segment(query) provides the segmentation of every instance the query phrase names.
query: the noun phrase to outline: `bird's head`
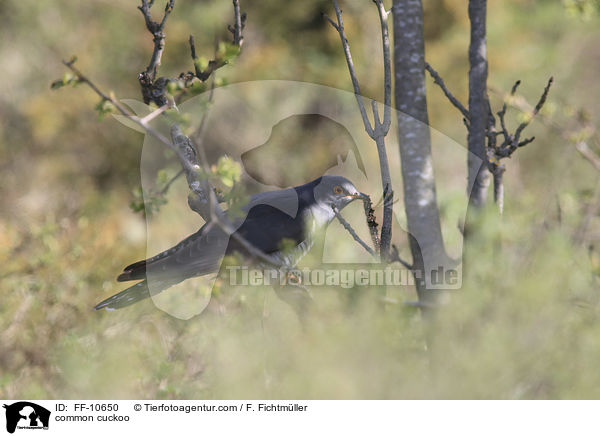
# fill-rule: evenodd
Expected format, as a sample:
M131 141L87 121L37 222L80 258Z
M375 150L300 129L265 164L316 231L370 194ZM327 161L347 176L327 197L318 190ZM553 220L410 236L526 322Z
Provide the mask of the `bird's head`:
M331 176L327 175L322 177L320 182L314 189L314 197L316 202L324 205L329 208L334 207L339 210L343 209L348 204L357 199L362 199L367 197L366 194L361 193L348 179L340 176Z

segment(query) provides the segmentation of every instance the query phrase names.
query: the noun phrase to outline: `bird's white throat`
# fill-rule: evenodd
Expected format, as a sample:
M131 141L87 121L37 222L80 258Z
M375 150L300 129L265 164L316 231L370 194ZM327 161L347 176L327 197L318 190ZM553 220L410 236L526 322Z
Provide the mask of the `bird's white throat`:
M328 225L335 216L334 212L330 206L321 203L317 203L312 205L309 210L315 225L320 228Z

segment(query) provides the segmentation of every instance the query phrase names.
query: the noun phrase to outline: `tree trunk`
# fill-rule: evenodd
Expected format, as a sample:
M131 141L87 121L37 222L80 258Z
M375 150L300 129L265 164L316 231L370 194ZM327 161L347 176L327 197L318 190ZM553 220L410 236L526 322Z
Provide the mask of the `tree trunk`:
M438 210L432 160L425 85L423 17L421 0L394 0L393 5L394 37L395 99L398 121L398 131L404 192L404 201L417 291L422 310L435 303L437 292L430 290L431 271L441 266L445 267L448 261L445 251Z
M487 84L488 68L486 48L486 0L469 0L468 12L471 25L471 36L469 50L469 60L470 64L469 77L469 105L468 109L470 117L469 122L468 145L468 184L470 204L476 207L481 207L485 204L490 176L487 166L486 145L486 131L489 118L489 105L487 93Z

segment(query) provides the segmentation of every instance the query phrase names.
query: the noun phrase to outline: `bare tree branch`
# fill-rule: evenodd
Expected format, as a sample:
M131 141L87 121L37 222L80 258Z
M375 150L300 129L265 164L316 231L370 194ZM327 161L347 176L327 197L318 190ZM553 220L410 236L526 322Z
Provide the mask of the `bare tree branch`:
M589 146L585 141L579 141L575 146L576 150L595 167L596 170L600 171L600 158Z
M147 29L153 36L154 47L151 59L145 71L141 72L138 77L142 89L142 93L145 103L155 102L159 106L167 105L167 100L165 96L164 97L167 80L163 78L157 80L157 75L165 45L165 38L164 27L168 17L174 7L174 0L169 0L166 5L163 17L160 23L154 21L150 13L150 9L154 2L149 2L146 0L142 0L142 4L138 8L143 14Z
M272 256L266 254L252 245L244 238L235 232L225 213L219 205L216 195L207 180L200 177L200 168L195 149L190 139L182 133L178 125L173 125L171 132L172 141L150 126L147 122L157 116L152 113L142 119L131 112L113 96L105 93L78 69L74 65L75 59L63 62L75 75L78 82L85 83L98 95L104 100L110 101L121 114L142 127L145 131L174 152L179 160L193 195L188 196L189 207L203 217L211 225L217 225L239 243L247 251L249 255L279 269L286 267L279 260ZM153 112L164 113L164 106Z
M234 12L234 27L228 26L229 31L233 34L233 44L239 47L243 44L243 39L242 30L243 30L246 18L246 15L241 13L240 8L239 0L233 0Z
M332 207L333 211L335 215L338 220L342 225L359 244L371 255L376 258L378 257L376 252L365 242L361 239L349 223L345 220L336 207Z
M374 2L378 8L382 38L384 67L384 118L381 126L384 132L384 136L388 133L391 123L391 96L392 92L390 47L388 23L387 18L389 13L386 10L381 0L374 0ZM378 117L375 118L378 123Z
M241 235L237 234L219 205L214 189L206 178L201 178L199 174L200 166L197 154L201 154L204 172L208 174L208 166L205 157L189 138L184 134L176 123L171 130L172 143L163 137L159 139L167 146L175 151L184 170L189 187L194 195L187 198L190 208L202 216L206 222L214 223L240 243L252 256L279 268L283 265L277 259L264 253L245 240ZM164 99L166 84L169 80L163 78L159 92L160 98L156 95L158 80L153 84L164 47L164 40L165 36L163 30L167 18L174 6L174 0L170 0L165 9L165 13L160 24L154 22L151 18L149 10L152 3L148 4L146 0L142 0L140 8L144 16L148 30L153 33L155 46L151 61L143 77L139 77L146 103ZM234 36L234 44L240 47L243 40L241 33L245 22L245 16L240 13L239 0L233 0L235 21ZM201 72L196 66L196 76L204 82L215 70L229 62L224 56L209 62L209 69ZM192 59L197 60L193 37L189 38ZM155 94L147 98L148 88ZM152 134L147 124L143 123L143 127ZM204 113L203 122L207 119ZM209 98L212 98L212 90Z
M469 74L469 107L468 111L451 93L440 76L429 64L425 63L425 68L429 73L448 99L461 113L468 132L469 150L473 155L469 155L469 184L472 188L471 198L473 203L477 205L483 204L488 182L486 172L492 172L494 187L494 199L502 214L504 201L503 175L506 170L500 159L510 157L516 149L527 145L534 141L535 137L521 139L521 134L535 116L539 113L547 98L553 79L550 78L538 102L525 121L519 124L514 134L510 133L506 125L507 101L506 97L501 110L497 112L500 123L500 131L496 131L496 121L487 94L487 59L485 53L485 21L486 9L485 0L470 0L469 5L469 15L471 23L471 42L469 52L471 68ZM520 80L515 82L510 91L510 97L514 96L521 82ZM486 168L474 168L478 165L474 156L481 158ZM499 135L504 139L498 144Z
M201 161L207 164L207 159L205 150L203 145L204 135L206 128L210 107L210 103L212 103L214 97L215 81L213 76L208 101L208 106L203 114L199 125L197 129L192 133L190 137L195 146L196 151Z
M505 121L505 117L507 110L507 104L506 99L500 111L497 113L500 120L501 132L504 138L502 144L496 146L493 151L495 156L498 160L512 155L517 148L522 147L532 142L536 137L527 138L523 140L520 139L521 134L539 112L546 101L550 88L553 83L553 78L550 78L541 96L536 105L528 116L526 120L519 124L514 134L511 134L508 129ZM510 97L514 96L517 89L521 81L517 81L511 90Z
M504 198L503 175L505 171L505 166L501 163L501 159L508 158L519 148L527 145L535 140L535 136L520 140L521 134L539 112L545 103L554 78L550 78L541 96L536 105L528 116L526 120L519 124L514 134L510 133L505 120L507 109L507 101L506 97L501 109L497 114L500 121L501 132L495 132L495 121L492 116L488 131L487 159L488 167L493 176L494 188L494 198L495 202L498 206L500 214L503 212ZM513 97L522 81L516 81L510 92L510 97ZM501 144L497 144L496 136L503 135L503 140ZM490 107L489 114L492 112Z
M522 122L517 128L515 132L513 141L511 145L514 151L517 147L522 146L519 141L522 131L528 126L531 121L539 112L545 103L550 89L553 83L553 76L548 81L548 82L539 100L534 109L526 121Z
M142 0L142 4L138 8L142 13L144 17L147 30L154 36L154 50L149 64L144 73L151 83L156 78L157 70L160 65L165 43L165 35L163 31L166 21L174 6L174 0L169 0L166 5L163 17L160 23L153 20L151 15L150 10L154 2L152 0L149 4L147 0Z
M439 74L431 67L432 66L425 61L425 68L429 73L433 79L435 84L437 84L442 90L447 98L461 113L466 120L468 120L470 116L468 111L460 101L450 92L445 83Z
M371 101L373 116L373 126L369 121L363 101L358 80L356 74L348 41L345 33L341 11L337 0L333 0L333 4L336 14L337 23L324 13L325 18L336 30L340 37L355 95L366 132L376 143L381 171L382 187L384 194L384 214L379 241L379 252L383 259L387 258L392 237L393 203L393 194L389 166L385 144L385 137L389 131L391 123L391 64L389 34L387 19L388 15L381 0L373 0L377 8L380 21L384 64L384 113L383 120L380 119L376 100Z
M165 195L168 191L173 183L180 177L184 174L184 170L180 169L177 174L172 177L165 185L160 192L161 195Z
M342 13L339 7L337 0L333 0L333 3L337 19L337 23L336 23L324 13L323 15L327 21L331 23L338 33L340 37L348 68L357 102L363 121L364 126L369 136L373 138L374 133L366 112L363 102L359 83L356 74L352 57L349 46L348 40L346 36L343 24Z
M191 56L194 62L194 76L203 82L207 81L215 71L228 64L230 55L229 54L216 52L214 58L208 61L206 65L200 65L198 57L197 58L194 38L190 34L189 41ZM233 0L234 12L234 26L228 25L228 29L233 35L232 43L234 47L237 47L237 52L240 53L243 42L243 36L242 32L245 26L246 18L247 17L245 13L241 13L240 8L239 0Z
M94 83L81 73L79 69L75 67L76 58L72 58L71 60L67 61L63 60L62 63L70 69L75 75L78 81L86 84L98 95L105 101L110 101L122 114L126 116L133 115L119 102L111 95L108 95L101 91Z
M392 245L392 251L389 259L390 263L397 262L398 262L409 270L413 270L413 265L402 259L399 255L398 249L396 245Z
M131 112L116 99L112 94L108 95L102 91L86 76L74 65L74 60L68 61L63 60L63 64L69 68L75 75L78 81L86 84L98 95L104 100L109 102L122 114L146 130L149 134L153 136L166 146L175 151L176 150L172 143L164 136L152 128L148 124ZM158 111L162 111L162 108L159 108ZM192 168L186 168L189 170Z

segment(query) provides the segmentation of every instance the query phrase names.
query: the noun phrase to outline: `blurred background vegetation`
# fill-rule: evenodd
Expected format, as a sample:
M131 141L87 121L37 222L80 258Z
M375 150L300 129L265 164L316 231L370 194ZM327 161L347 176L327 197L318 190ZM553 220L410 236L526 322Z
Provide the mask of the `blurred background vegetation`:
M77 54L80 69L120 98L140 99L137 74L146 67L153 44L134 0L92 2L5 0L0 3L1 30L0 143L0 398L600 398L600 329L598 289L600 223L598 219L600 188L597 170L574 149L582 137L597 147L600 35L597 1L509 0L488 4L488 48L493 104L498 105L515 80L522 79L522 98L534 103L549 75L556 81L543 115L529 129L538 138L508 163L505 213L502 218L490 207L466 249L464 285L440 313L429 352L418 312L401 304L415 298L405 291L382 309L373 296L342 289L319 289L315 312L303 328L291 308L277 299L272 290L240 291L226 308L185 322L171 317L147 301L122 311L97 313L90 308L117 289L115 278L123 266L146 256L145 221L128 206L140 184L139 160L144 137L107 116L101 123L93 109L99 99L84 86L52 92L49 84L66 73L61 61ZM328 0L241 2L248 15L243 52L233 65L219 71L219 77L229 82L274 79L297 80L351 90L337 34L321 19L321 11L332 12ZM426 56L458 97L466 102L469 30L465 0L425 0ZM191 69L186 38L193 32L198 49L210 57L216 38L225 37L233 13L229 0L178 1L167 25L167 44L161 75L172 76ZM381 98L379 22L372 2L365 0L343 0L344 18L364 95ZM459 115L428 78L429 111L432 126L463 145L466 133ZM306 145L305 154L295 151L308 175L331 157L310 131L293 143ZM464 167L454 169L457 180L466 180ZM277 183L286 184L286 174L272 174ZM361 250L349 239L348 249Z

